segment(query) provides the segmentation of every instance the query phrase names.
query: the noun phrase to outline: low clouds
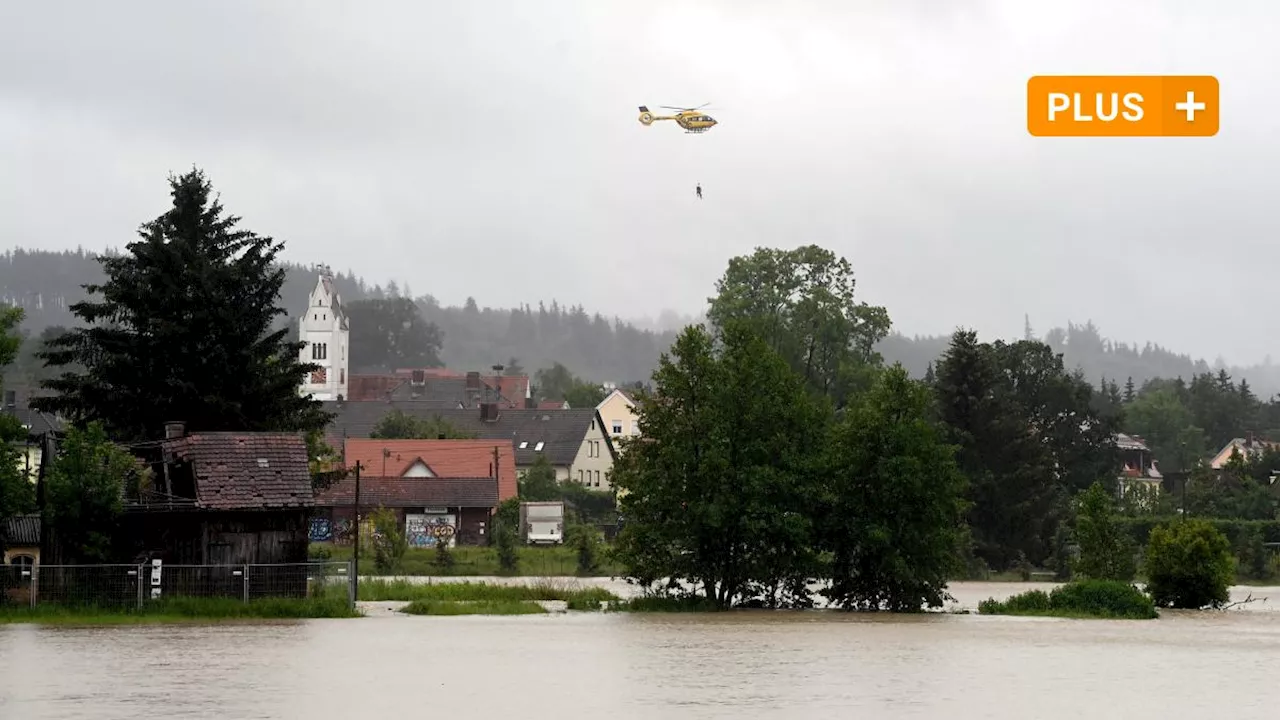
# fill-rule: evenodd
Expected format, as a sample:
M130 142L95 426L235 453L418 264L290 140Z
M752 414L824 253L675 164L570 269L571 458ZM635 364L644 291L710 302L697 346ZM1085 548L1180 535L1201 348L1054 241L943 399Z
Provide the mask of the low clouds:
M1024 311L1037 328L1091 318L1116 339L1157 341L1179 350L1249 363L1274 350L1255 318L1270 304L1270 269L1280 260L1268 191L1278 149L1271 130L1276 53L1270 42L1280 10L1260 2L1204 3L880 3L610 2L496 3L171 3L13 3L0 13L0 229L10 244L47 248L120 246L165 205L165 173L200 164L247 226L286 240L290 258L353 269L374 280L394 277L446 301L504 305L554 298L610 313L656 316L665 308L696 314L729 256L763 245L823 244L851 258L865 299L887 305L898 329L910 333L942 333L963 322L987 334L1019 334ZM1222 132L1211 139L1035 139L1025 134L1025 79L1052 73L1211 73L1222 80ZM708 103L721 125L701 137L635 122L636 106ZM697 204L692 187L701 182L707 199Z

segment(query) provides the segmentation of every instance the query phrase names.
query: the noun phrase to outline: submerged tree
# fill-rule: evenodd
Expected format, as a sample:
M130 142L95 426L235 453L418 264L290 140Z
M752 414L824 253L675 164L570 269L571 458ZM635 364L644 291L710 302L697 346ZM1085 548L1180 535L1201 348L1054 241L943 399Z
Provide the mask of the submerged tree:
M750 329L737 325L726 328L719 348L704 327L687 327L654 374L655 395L639 402L643 439L629 446L616 462L613 475L625 523L616 543L616 554L631 580L647 587L660 580L689 583L710 602L725 608L754 598L771 604L804 605L810 600L806 582L815 572L814 486L811 462L821 444L826 417L782 358Z
M932 400L929 388L910 379L900 365L887 370L868 394L857 402L832 432L830 461L824 476L830 479L825 500L828 506L825 543L834 556L830 589L823 591L835 605L848 609L911 612L944 604L946 583L958 560L955 550L963 523L963 477L955 461L953 448L946 445L927 417Z
M1078 498L1078 507L1076 515L1076 537L1080 554L1073 570L1090 579L1131 581L1136 573L1136 549L1129 536L1116 520L1114 505L1110 496L1100 483L1095 483Z
M275 327L284 310L278 306L285 272L275 264L282 244L237 227L240 218L226 214L201 170L194 170L170 181L173 208L140 228L140 239L128 245L126 254L98 258L107 276L105 283L85 286L91 298L72 305L72 312L87 324L53 340L41 357L64 372L43 384L57 394L32 402L40 410L62 413L76 422L101 421L111 436L125 441L160 438L166 421L182 420L193 430L303 431L322 428L330 420L318 401L299 395L299 382L317 366L300 362L301 343L289 340L290 329Z

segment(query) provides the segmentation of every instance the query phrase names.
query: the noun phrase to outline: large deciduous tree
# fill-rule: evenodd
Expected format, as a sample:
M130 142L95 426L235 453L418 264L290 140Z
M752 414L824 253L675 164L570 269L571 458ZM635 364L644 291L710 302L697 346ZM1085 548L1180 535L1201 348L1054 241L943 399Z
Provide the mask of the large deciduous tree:
M754 598L769 604L805 605L810 601L806 581L815 571L816 558L811 459L824 434L823 414L783 359L748 327L731 325L723 330L720 347L702 326L686 328L654 373L655 394L639 403L643 439L631 445L615 464L613 476L625 522L615 548L631 580L647 586L664 579L688 584L712 603L725 607Z
M415 301L407 297L396 297L355 301L347 304L346 308L351 328L351 365L355 369L375 368L389 370L404 368L421 368L442 366L439 357L443 336L436 325L425 320Z
M717 296L710 298L709 321L719 330L734 322L746 323L802 377L807 387L843 406L852 392L869 386L881 359L874 346L887 335L891 325L885 308L855 301L853 272L849 261L813 244L790 250L759 248L750 256L734 257L717 285Z
M302 343L289 340L289 330L273 327L284 310L278 306L285 272L275 264L283 244L238 227L240 218L225 214L204 174L196 169L170 180L172 208L143 226L124 254L99 258L107 277L105 283L85 286L90 297L70 308L86 325L54 339L42 359L64 371L43 385L57 394L32 403L41 410L59 412L78 422L101 421L112 437L126 441L159 438L165 421L182 420L193 430L303 431L321 428L330 420L318 401L300 395L297 387L306 374L317 367L299 360Z
M872 390L850 407L845 417L833 428L827 472L825 546L832 552L831 585L824 593L836 605L847 609L916 612L925 607L940 607L946 599L945 585L956 565L955 547L963 524L963 490L965 480L954 459L954 448L947 445L928 418L932 401L929 388L911 379L899 364L882 373Z

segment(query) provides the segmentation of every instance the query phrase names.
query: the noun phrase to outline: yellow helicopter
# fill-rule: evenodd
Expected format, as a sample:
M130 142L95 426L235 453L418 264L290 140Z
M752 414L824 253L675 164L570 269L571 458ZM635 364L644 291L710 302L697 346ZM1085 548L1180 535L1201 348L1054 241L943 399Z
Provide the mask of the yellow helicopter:
M646 106L639 106L639 120L643 125L648 126L658 120L673 120L689 133L702 133L717 125L717 120L699 111L711 103L707 103L696 108L679 108L667 106L660 106L664 109L678 111L673 115L653 115Z

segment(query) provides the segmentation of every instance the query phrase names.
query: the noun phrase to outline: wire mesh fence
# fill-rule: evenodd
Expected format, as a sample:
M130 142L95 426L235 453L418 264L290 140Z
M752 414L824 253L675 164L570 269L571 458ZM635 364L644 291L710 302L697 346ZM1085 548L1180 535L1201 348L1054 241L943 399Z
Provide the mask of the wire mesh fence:
M247 603L260 599L341 598L354 605L354 586L349 562L310 562L295 564L198 565L166 565L158 563L131 565L36 565L23 568L0 565L0 602L11 604L141 608L151 601L176 598L218 598L238 600Z

